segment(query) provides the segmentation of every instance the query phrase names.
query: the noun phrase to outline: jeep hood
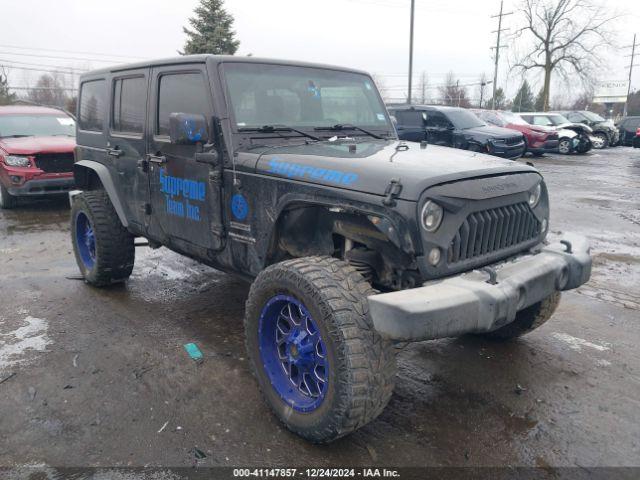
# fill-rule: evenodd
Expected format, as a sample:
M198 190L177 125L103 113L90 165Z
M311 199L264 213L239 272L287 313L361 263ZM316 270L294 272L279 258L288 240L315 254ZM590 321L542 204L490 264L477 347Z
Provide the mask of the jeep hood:
M63 136L44 136L40 137L36 137L0 138L0 149L4 150L7 154L26 155L33 155L39 153L62 153L73 152L75 145L75 138Z
M492 176L525 172L537 172L534 168L521 163L491 156L452 148L429 145L423 150L418 143L394 141L369 141L357 143L355 152L349 152L349 143L353 147L354 143L341 141L293 146L280 146L268 148L256 155L254 172L309 183L384 196L391 179L399 179L403 187L399 198L416 202L424 190L434 185L482 176ZM244 165L252 164L252 159L245 157ZM242 156L252 154L243 151Z

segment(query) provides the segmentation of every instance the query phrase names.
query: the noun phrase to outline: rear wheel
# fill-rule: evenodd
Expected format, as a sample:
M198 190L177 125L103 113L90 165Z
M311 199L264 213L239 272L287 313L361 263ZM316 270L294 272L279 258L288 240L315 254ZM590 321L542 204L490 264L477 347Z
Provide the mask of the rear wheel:
M285 426L305 439L317 443L328 443L359 428L377 417L387 404L393 390L395 370L395 355L390 343L383 340L375 331L368 317L367 296L376 293L362 276L352 267L338 259L325 257L310 257L282 262L271 266L260 273L253 284L247 301L245 317L246 345L255 375L266 400Z
M517 313L514 321L494 331L482 334L483 337L499 340L510 340L519 337L532 331L538 328L546 322L554 313L560 301L561 296L561 292L555 292L545 299L526 308Z
M6 188L0 182L0 209L10 209L16 206L16 197L10 194Z
M134 238L121 223L105 191L94 191L84 192L74 197L71 213L71 234L76 260L82 274L88 283L95 286L104 286L126 280L131 274L135 258Z

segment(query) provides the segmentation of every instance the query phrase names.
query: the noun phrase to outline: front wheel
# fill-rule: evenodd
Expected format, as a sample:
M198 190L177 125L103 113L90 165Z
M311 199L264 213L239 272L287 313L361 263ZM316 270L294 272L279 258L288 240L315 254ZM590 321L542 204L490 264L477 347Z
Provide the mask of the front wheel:
M377 417L387 404L393 391L395 370L395 356L391 345L376 333L368 316L367 296L376 293L361 274L344 262L330 257L310 257L282 262L271 266L259 274L251 288L246 306L245 321L246 345L255 376L267 402L287 428L313 443L328 443L361 427Z
M10 209L16 206L16 197L12 196L4 186L0 182L0 209Z
M609 140L606 134L601 132L599 132L594 134L593 147L596 149L603 149L608 147L609 145Z
M571 140L568 138L561 138L559 142L559 147L558 147L560 155L561 154L570 154L571 152Z
M81 272L87 283L100 287L123 281L129 277L133 268L135 257L134 238L121 223L106 192L100 190L84 192L74 197L71 213L71 234L76 260Z

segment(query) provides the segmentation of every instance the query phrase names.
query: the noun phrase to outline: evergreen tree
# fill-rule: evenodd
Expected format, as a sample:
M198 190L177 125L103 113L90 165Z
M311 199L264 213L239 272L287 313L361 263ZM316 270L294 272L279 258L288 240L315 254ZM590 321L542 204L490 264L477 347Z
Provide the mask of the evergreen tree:
M539 92L536 98L534 106L534 110L539 112L544 111L545 98L544 97L544 86Z
M232 55L236 53L240 42L235 37L235 33L232 28L234 20L232 16L224 10L224 4L223 0L200 0L200 5L195 8L195 16L189 19L190 28L183 27L183 30L187 37L184 48L184 54L201 54L205 53L214 54L227 54Z
M15 94L14 94L9 91L8 82L7 76L0 71L0 105L5 105L10 104L14 102L16 98Z
M495 107L492 97L487 103L487 108L494 108L497 110L504 110L507 104L506 100L506 96L502 88L497 88L495 96Z
M528 112L533 110L535 106L535 100L532 92L527 80L524 80L519 90L513 100L513 106L512 110L515 112Z

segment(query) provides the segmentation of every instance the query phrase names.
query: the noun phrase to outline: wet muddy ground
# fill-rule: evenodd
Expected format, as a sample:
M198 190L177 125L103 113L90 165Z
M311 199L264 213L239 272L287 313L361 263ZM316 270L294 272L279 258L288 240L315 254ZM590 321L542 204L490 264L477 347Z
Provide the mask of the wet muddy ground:
M640 149L617 148L578 157L553 156L532 160L545 176L552 196L552 232L575 231L589 236L593 243L594 271L591 282L577 291L566 293L556 314L544 327L512 344L497 344L470 337L412 344L399 351L397 389L384 413L367 427L329 446L312 446L286 431L263 403L248 368L243 342L242 315L248 284L164 250L138 249L135 271L128 284L98 291L79 281L68 235L67 201L28 202L13 210L0 213L0 465L115 466L255 465L260 466L314 465L476 466L489 465L565 466L640 465L640 156ZM206 355L202 365L192 362L182 347L194 341Z

